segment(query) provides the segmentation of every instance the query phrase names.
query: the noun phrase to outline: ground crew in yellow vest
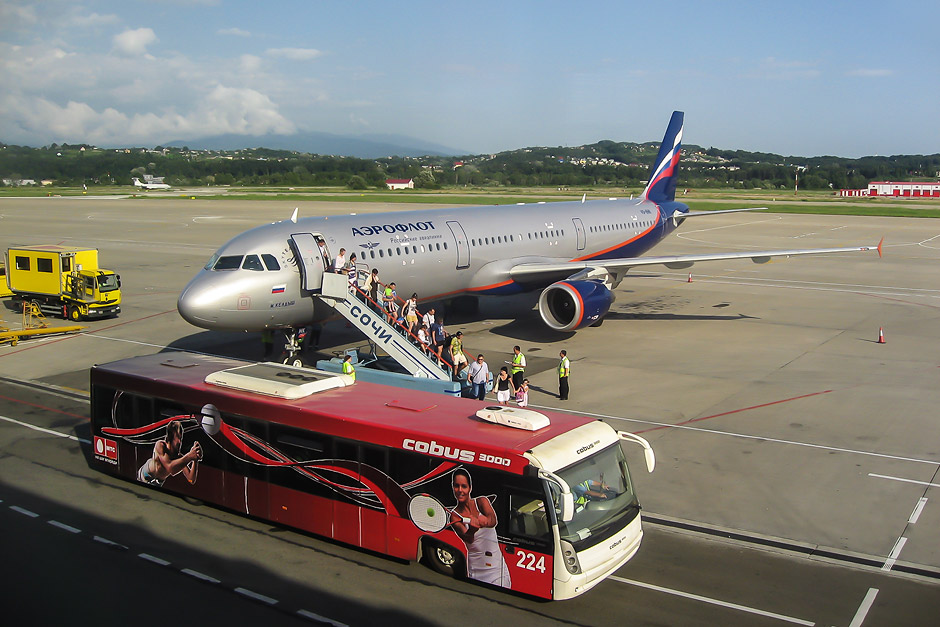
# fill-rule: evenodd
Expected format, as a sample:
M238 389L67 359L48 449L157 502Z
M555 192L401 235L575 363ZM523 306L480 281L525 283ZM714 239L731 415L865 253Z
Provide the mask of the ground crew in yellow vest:
M343 362L342 366L342 370L343 374L351 376L354 382L356 378L355 369L351 361L351 355L346 355Z
M524 373L526 365L526 360L524 355L521 351L521 347L517 345L512 348L514 353L511 364L511 369L513 384L516 388L521 387L524 377Z
M565 350L561 350L559 355L560 361L558 365L559 387L559 400L568 400L569 388L569 383L570 363Z

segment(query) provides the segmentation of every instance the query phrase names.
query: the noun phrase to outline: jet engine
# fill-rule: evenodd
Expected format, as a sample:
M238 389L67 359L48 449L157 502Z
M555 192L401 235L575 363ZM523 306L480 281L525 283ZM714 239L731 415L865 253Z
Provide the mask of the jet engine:
M550 328L560 331L569 331L599 323L607 313L614 300L614 293L605 286L604 282L596 280L559 281L544 289L539 298L539 311L543 320Z

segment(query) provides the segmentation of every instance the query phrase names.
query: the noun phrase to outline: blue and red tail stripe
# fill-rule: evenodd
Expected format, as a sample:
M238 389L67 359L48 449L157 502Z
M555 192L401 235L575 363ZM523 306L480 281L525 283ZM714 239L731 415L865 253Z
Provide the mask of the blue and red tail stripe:
M680 111L674 111L664 137L647 186L643 193L643 197L657 204L674 200L677 183L676 178L681 151L681 144L684 119L684 113Z

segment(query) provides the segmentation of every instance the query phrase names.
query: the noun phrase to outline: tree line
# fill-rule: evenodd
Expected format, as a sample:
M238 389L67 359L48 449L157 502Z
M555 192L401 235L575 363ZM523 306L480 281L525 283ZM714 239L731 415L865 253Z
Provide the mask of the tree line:
M222 185L295 187L308 186L360 189L384 188L386 178L414 179L417 188L434 189L458 186L594 187L638 188L644 185L659 144L603 141L584 146L527 148L490 155L474 155L459 157L393 157L370 159L320 155L262 148L236 151L192 151L187 148L164 148L102 149L87 145L54 144L40 148L0 144L0 179L50 179L60 186L131 185L131 178L147 174L164 177L173 186ZM928 180L940 178L940 154L875 156L852 159L830 156L804 158L754 152L685 146L679 173L679 186L697 188L792 189L798 176L801 189L865 188L873 180Z

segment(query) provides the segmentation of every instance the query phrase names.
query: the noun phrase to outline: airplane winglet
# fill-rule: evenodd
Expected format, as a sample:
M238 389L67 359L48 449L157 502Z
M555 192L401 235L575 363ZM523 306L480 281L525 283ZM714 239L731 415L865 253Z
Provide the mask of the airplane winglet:
M884 241L884 237L882 237L877 247L877 251L879 255L879 258L883 258L882 250L882 246Z
M584 193L582 197L581 203L584 204L586 200L586 193Z
M298 214L299 208L295 208L290 218L291 222L296 223L297 221Z

